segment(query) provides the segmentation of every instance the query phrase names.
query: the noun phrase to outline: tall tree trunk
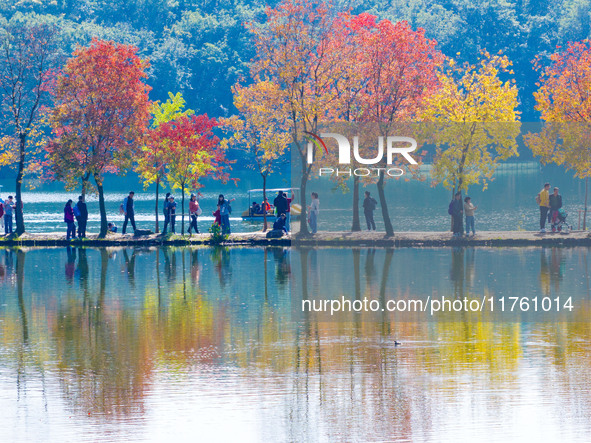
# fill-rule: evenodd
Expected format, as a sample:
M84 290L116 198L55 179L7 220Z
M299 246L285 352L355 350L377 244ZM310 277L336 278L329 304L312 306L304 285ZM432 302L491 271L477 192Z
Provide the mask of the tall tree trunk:
M16 181L16 208L15 212L16 224L16 235L19 236L25 232L25 228L23 216L22 191L22 187L24 171L25 153L26 134L21 134L19 144L19 160Z
M81 194L83 198L84 202L87 191L88 187L88 182L90 174L88 172L87 174L83 175L81 179L82 182L81 187Z
M381 209L386 231L386 236L390 237L394 236L393 226L392 225L389 214L385 195L384 188L384 174L380 174L380 177L377 184L378 193L380 201Z
M181 207L182 211L181 222L181 235L184 235L184 229L185 209L185 204L184 206L185 200L185 187L184 182L181 186L181 190L182 194L181 199Z
M309 233L307 222L307 218L306 195L307 175L305 172L302 176L300 185L301 191L301 204L300 227L300 235L308 235Z
M584 209L583 226L583 230L586 230L586 220L587 212L588 192L588 176L585 181L585 196Z
M263 206L266 198L266 183L267 175L265 174L261 174L263 179ZM267 217L267 212L265 209L263 212L264 221L263 232L266 232L268 228Z
M361 231L360 219L359 208L359 178L356 174L354 177L353 192L353 209L352 213L353 215L352 226L351 231L354 232Z
M157 175L156 182L156 194L155 213L155 234L159 233L159 175Z
M95 184L96 182L99 199L99 204L100 220L101 218L100 225L100 230L98 238L105 238L107 234L107 218L105 205L103 184L98 174L94 174Z

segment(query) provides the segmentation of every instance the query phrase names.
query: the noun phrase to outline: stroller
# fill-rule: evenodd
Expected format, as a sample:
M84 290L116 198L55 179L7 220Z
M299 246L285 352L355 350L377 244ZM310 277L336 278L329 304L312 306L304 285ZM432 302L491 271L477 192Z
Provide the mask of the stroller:
M551 222L552 232L557 232L555 231L566 233L568 234L572 229L572 228L566 221L568 213L562 208L561 208L553 213Z

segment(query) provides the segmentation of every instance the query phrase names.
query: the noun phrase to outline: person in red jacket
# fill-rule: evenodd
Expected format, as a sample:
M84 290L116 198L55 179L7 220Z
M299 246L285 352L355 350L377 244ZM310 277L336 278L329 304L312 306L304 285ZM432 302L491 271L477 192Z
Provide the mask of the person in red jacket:
M74 222L74 214L72 206L72 201L70 198L67 202L64 208L64 221L67 225L67 242L71 239L76 237L76 226Z
M218 208L214 213L213 211L214 220L214 224L216 224L219 226L221 226L221 218L220 209Z

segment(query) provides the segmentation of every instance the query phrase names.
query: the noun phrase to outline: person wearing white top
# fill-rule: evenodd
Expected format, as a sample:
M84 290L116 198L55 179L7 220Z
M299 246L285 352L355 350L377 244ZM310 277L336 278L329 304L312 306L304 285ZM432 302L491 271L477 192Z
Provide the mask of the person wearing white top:
M319 200L318 195L315 191L311 193L312 199L311 203L308 207L309 212L309 216L308 220L312 234L317 234L317 223L319 211Z

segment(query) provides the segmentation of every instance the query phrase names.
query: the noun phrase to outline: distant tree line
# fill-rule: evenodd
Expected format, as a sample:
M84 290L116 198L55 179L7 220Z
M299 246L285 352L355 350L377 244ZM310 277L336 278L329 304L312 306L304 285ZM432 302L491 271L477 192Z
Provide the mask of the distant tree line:
M93 37L137 46L141 57L149 58L151 66L148 72L152 100L167 100L169 91L180 91L193 109L215 117L231 115L234 108L231 88L240 78L249 76L249 63L255 51L244 23L265 21L264 5L257 1L218 0L208 1L126 0L60 0L39 2L35 0L8 0L0 3L0 21L5 22L18 14L25 14L29 20L56 24L63 30L61 43L66 53L71 53L76 44L87 45ZM532 62L537 56L548 57L555 52L557 45L565 46L568 41L578 41L591 37L591 0L492 0L476 2L472 0L392 0L385 2L374 0L336 0L332 3L334 11L343 11L352 8L352 13L367 12L393 22L407 20L413 29L425 28L427 37L436 40L442 53L473 64L484 49L495 55L500 50L513 62L523 121L538 121L540 115L534 108L533 94L538 76L534 71ZM280 2L272 0L265 2L272 8Z

